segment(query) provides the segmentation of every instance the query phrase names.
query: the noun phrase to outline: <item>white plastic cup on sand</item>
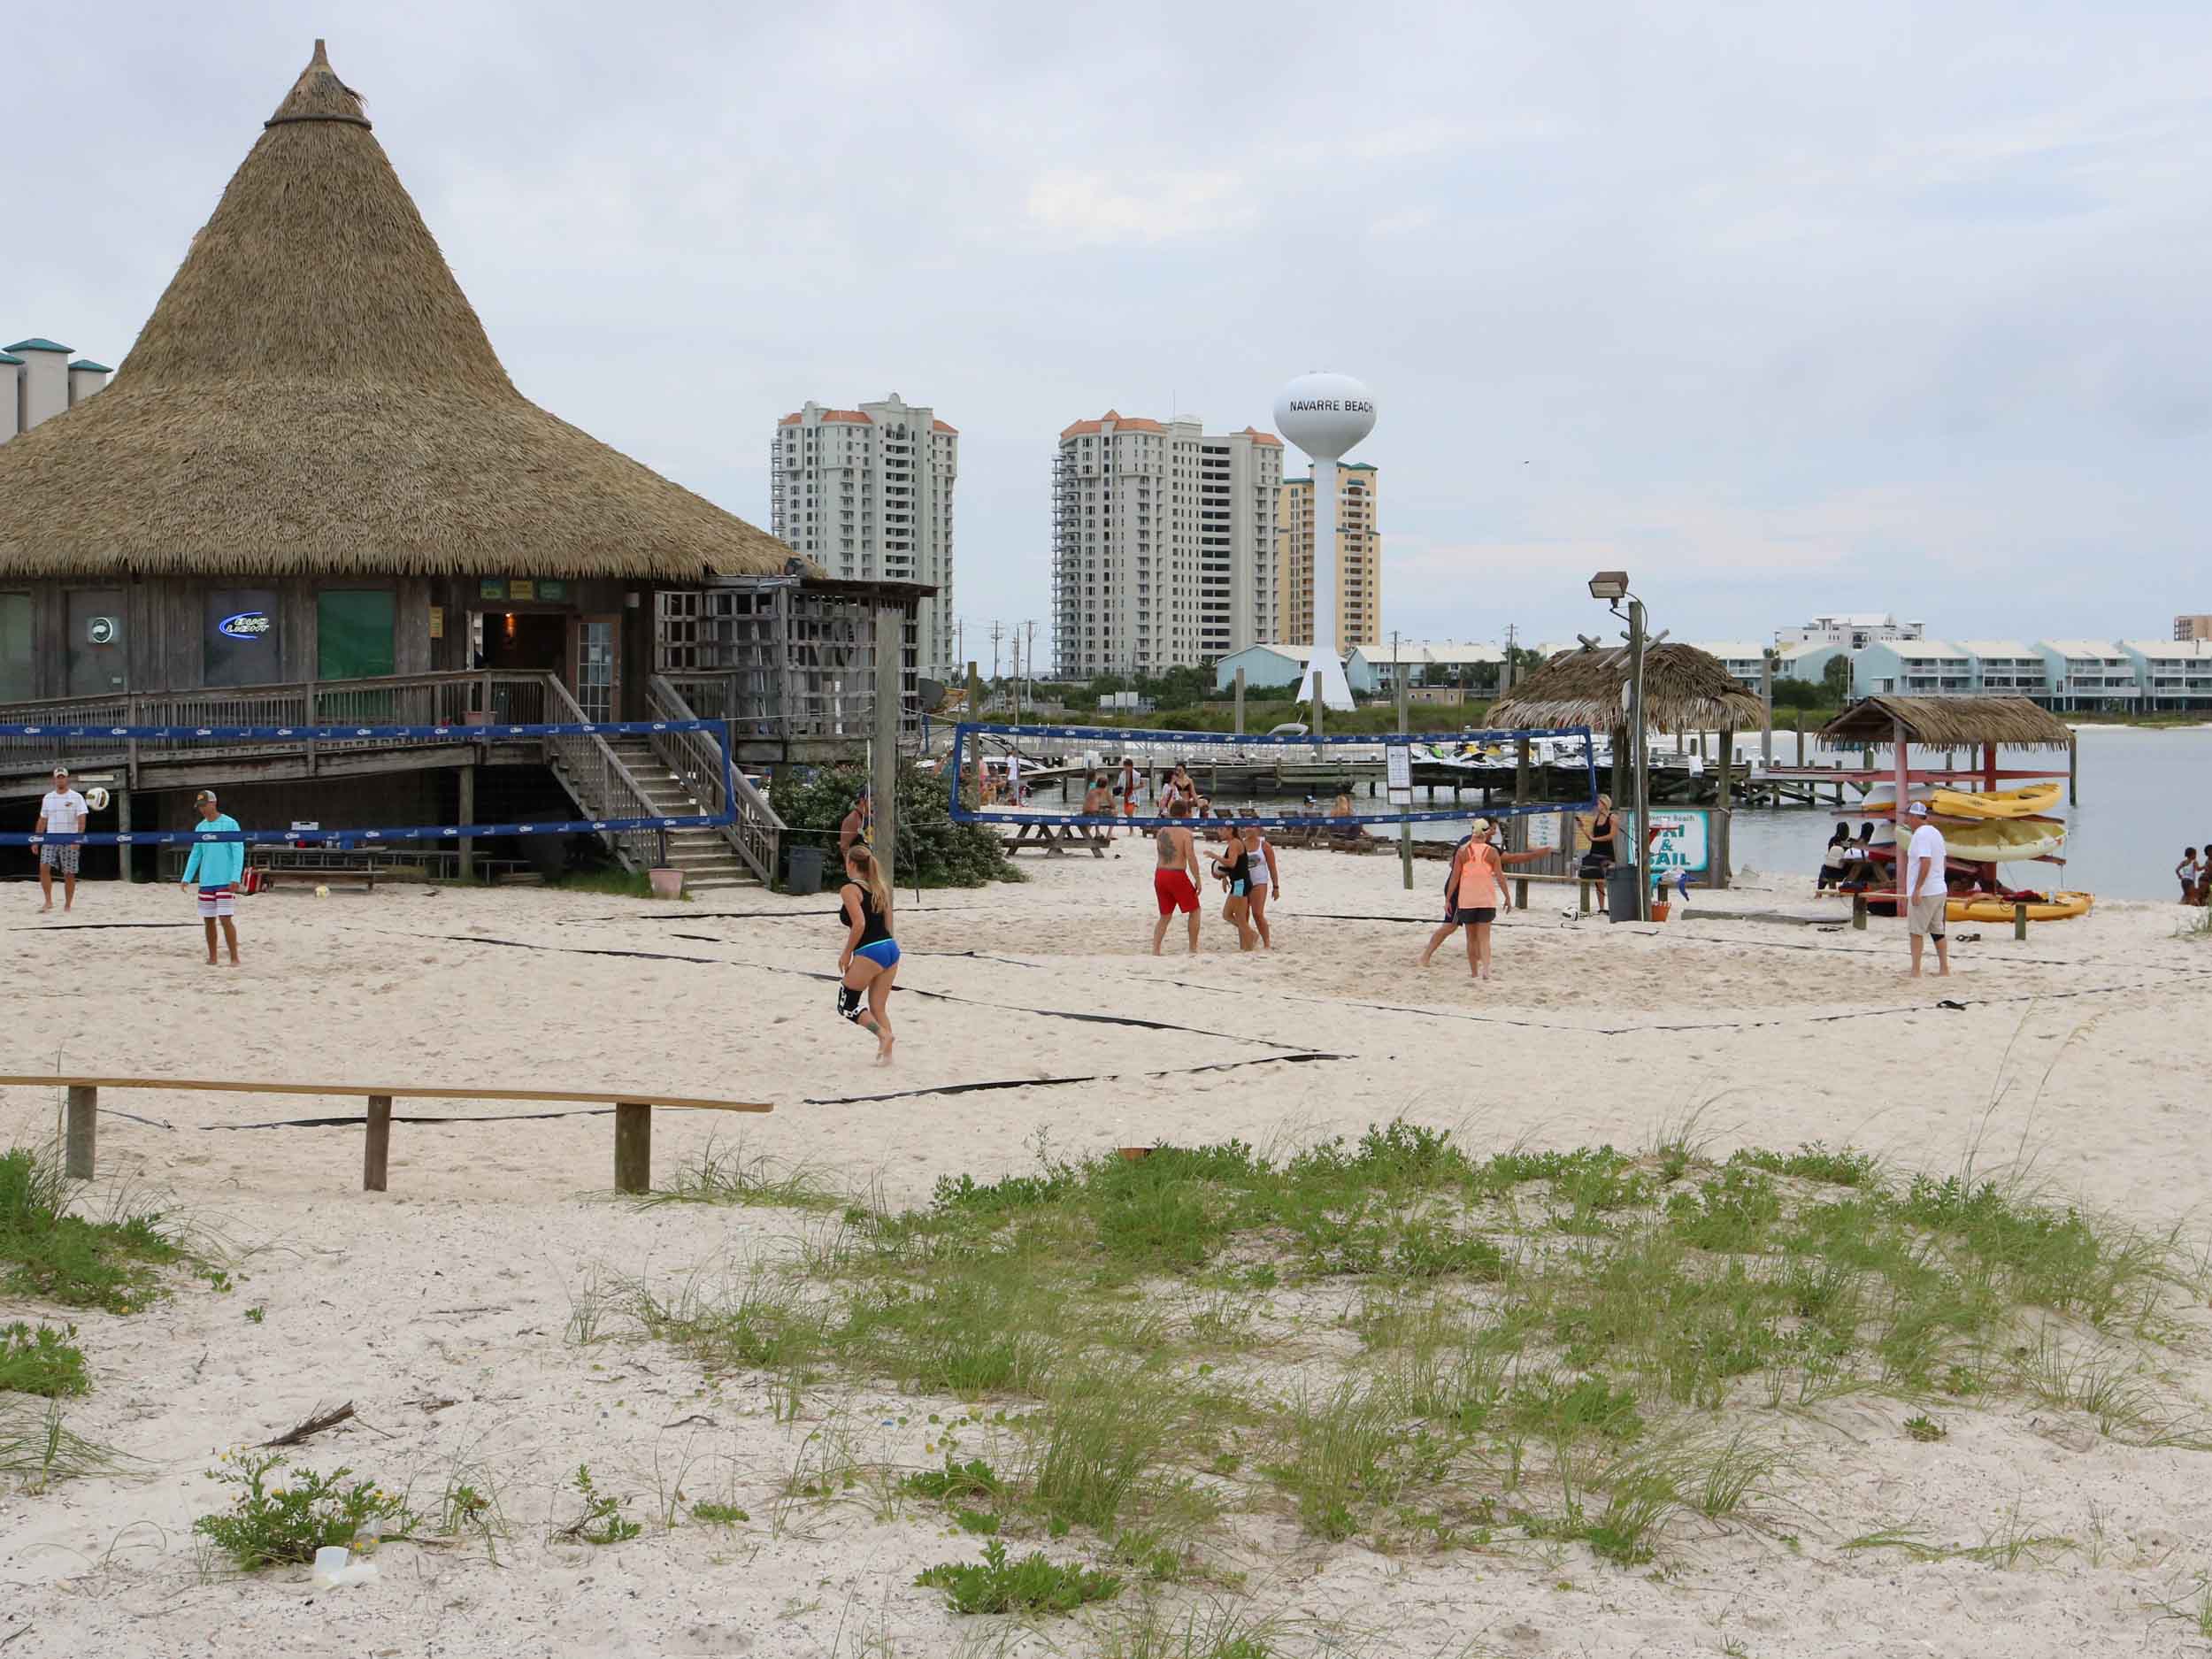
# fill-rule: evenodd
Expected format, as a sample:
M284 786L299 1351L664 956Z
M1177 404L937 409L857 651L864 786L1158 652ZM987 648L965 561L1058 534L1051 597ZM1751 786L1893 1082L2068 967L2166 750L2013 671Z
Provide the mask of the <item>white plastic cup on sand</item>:
M318 1548L312 1564L312 1578L319 1587L330 1587L338 1581L338 1577L349 1564L349 1550L344 1546L328 1546Z

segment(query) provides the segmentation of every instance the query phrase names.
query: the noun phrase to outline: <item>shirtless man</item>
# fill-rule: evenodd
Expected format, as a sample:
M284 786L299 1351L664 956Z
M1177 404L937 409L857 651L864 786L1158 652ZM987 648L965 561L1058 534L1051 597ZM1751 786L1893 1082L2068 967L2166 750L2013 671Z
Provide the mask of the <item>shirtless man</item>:
M1179 798L1167 810L1173 821L1156 831L1157 864L1154 885L1159 913L1153 937L1153 955L1160 956L1171 914L1178 910L1184 911L1187 927L1189 954L1198 954L1200 928L1198 887L1200 874L1194 834L1185 823L1190 809L1188 802Z

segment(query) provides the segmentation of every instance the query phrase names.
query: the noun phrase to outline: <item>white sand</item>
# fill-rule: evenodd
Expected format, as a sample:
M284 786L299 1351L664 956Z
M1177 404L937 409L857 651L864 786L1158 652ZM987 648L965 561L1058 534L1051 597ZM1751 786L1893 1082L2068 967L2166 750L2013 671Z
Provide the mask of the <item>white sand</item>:
M1716 1148L1825 1140L1948 1171L1972 1148L1991 1166L2026 1156L2055 1190L2147 1222L2189 1217L2208 1193L2212 946L2176 937L2177 908L2114 903L2014 943L2008 926L1963 927L1954 977L1909 984L1896 923L1862 933L1709 918L1724 909L1814 909L1800 884L1698 899L1688 920L1643 929L1571 920L1547 891L1499 929L1497 981L1472 987L1461 957L1412 970L1442 870L1418 864L1408 894L1393 857L1288 853L1275 954L1245 957L1210 920L1203 956L1150 957L1150 854L1027 861L1028 884L906 901L896 1067L831 1014L832 902L747 894L676 908L536 891L282 892L242 904L243 968L204 968L189 903L173 889L87 885L74 917L38 918L34 887L1 888L14 966L0 1070L667 1090L773 1102L771 1118L657 1117L656 1168L667 1172L713 1133L912 1203L944 1172L989 1178L1033 1164L1037 1136L1065 1155L1162 1140L1299 1141L1402 1115L1459 1128L1474 1147L1645 1143L1694 1111ZM150 1461L149 1475L0 1497L0 1659L39 1654L847 1655L879 1630L900 1655L947 1654L964 1633L911 1575L974 1544L853 1506L769 1516L828 1405L780 1425L757 1378L700 1398L696 1371L664 1347L565 1343L572 1294L596 1271L661 1276L782 1252L804 1219L781 1213L611 1203L609 1118L397 1127L388 1195L361 1193L358 1128L234 1129L244 1122L358 1112L359 1101L111 1093L90 1205L152 1193L231 1263L229 1294L191 1283L141 1315L75 1317L97 1379L71 1424ZM1689 1532L1660 1573L1463 1551L1390 1558L1245 1521L1225 1531L1254 1605L1290 1620L1294 1653L1326 1627L1374 1635L1377 1653L1711 1654L1774 1655L2175 1653L2198 1650L2145 1605L2212 1564L2206 1456L2117 1446L2078 1417L2017 1406L1947 1413L1951 1440L1923 1448L1898 1432L1909 1407L1873 1399L1827 1409L1823 1455L1765 1532ZM349 1398L365 1420L319 1438L306 1460L353 1464L431 1499L458 1458L492 1471L515 1533L501 1555L394 1546L379 1586L317 1596L289 1570L243 1580L203 1572L188 1532L214 1453ZM1914 1523L1947 1543L1978 1543L2013 1504L2036 1528L2081 1541L2034 1570L1839 1549L1874 1527ZM934 1463L927 1413L958 1408L876 1389L830 1402L873 1457ZM602 1551L544 1540L572 1510L557 1485L580 1461L649 1525L642 1540ZM733 1532L655 1525L656 1494L689 1460L684 1492L744 1504L755 1521ZM51 1130L55 1090L0 1090L0 1133L24 1144ZM2202 1330L2166 1356L2177 1388L2212 1396ZM839 1103L978 1080L1018 1087ZM1080 1624L1053 1622L1061 1652L1090 1650ZM399 1110L452 1115L511 1109L428 1102ZM1071 1011L1159 1022L1170 1030L1055 1018ZM53 1312L0 1302L0 1320Z

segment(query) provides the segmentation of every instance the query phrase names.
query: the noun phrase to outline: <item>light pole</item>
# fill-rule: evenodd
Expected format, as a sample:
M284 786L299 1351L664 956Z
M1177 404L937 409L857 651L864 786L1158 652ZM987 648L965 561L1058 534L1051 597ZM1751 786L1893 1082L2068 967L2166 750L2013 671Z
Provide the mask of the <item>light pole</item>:
M1621 616L1620 601L1626 599L1627 641L1630 653L1627 717L1632 772L1631 797L1634 817L1636 844L1632 849L1636 880L1638 920L1650 920L1650 884L1646 862L1649 845L1647 734L1644 710L1644 659L1646 645L1646 615L1643 602L1630 593L1628 574L1619 571L1602 571L1593 576L1588 584L1593 597L1607 602L1615 615ZM1615 756L1615 776L1617 787L1621 757Z

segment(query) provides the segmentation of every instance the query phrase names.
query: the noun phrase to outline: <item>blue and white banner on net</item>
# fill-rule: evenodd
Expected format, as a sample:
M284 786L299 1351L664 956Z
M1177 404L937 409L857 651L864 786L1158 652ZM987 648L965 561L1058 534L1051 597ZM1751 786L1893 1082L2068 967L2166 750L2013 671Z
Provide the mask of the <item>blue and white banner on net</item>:
M1371 782L1402 774L1404 803L1380 812L1354 812L1349 818L1321 811L1263 811L1217 798L1211 810L1230 810L1239 821L1287 828L1448 821L1592 810L1597 803L1596 757L1592 732L1587 726L1469 731L1450 733L1310 734L1252 735L1138 728L961 723L956 726L945 774L965 786L950 790L955 820L982 823L1155 826L1181 821L1155 810L1128 814L1122 794L1125 759L1135 762L1141 792L1159 799L1158 774L1180 763L1207 772L1243 764L1276 776L1295 759L1283 751L1307 750L1317 764L1365 771ZM1064 767L1102 774L1117 792L1113 810L1103 814L972 805L973 765L987 738L1026 767L1064 776ZM1513 775L1520 742L1528 741L1537 764L1581 776L1579 798L1417 809L1411 805L1417 767L1431 787L1446 781L1496 785ZM1004 762L1000 761L993 780L1002 783ZM1227 756L1207 757L1207 749L1226 749Z
M724 731L728 723L721 719L546 724L474 724L419 726L331 724L314 726L150 726L0 725L0 739L33 739L58 743L99 741L336 741L366 740L424 740L472 741L565 735L623 735Z
M23 832L0 833L0 846L165 846L227 842L263 845L334 847L348 850L426 841L449 842L501 836L523 836L670 830L694 827L719 827L733 821L730 816L687 815L672 817L545 820L519 823L342 829L286 830L95 832L40 834Z

